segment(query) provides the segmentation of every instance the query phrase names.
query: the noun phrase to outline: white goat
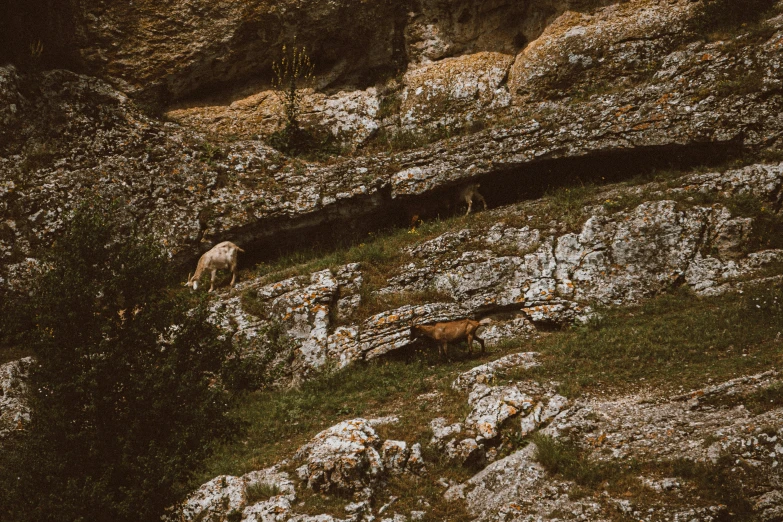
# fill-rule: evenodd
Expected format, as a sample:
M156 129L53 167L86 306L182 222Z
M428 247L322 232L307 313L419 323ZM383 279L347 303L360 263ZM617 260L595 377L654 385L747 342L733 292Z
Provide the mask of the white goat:
M199 280L206 269L211 271L211 282L209 292L214 291L214 283L217 269L229 269L232 273L232 279L230 285L234 285L236 277L237 253L245 251L231 242L225 241L217 245L202 255L198 262L196 270L192 277L189 274L188 281L184 286L190 286L193 290L197 290Z

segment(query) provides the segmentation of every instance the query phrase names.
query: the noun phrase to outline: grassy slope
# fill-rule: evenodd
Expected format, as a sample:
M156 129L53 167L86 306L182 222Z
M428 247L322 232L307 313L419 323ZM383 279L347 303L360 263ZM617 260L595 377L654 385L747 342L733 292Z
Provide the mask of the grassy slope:
M439 360L434 350L412 351L390 360L361 365L308 382L298 389L256 392L245 397L235 414L249 423L246 434L241 442L220 448L194 483L202 482L222 473L239 474L269 465L294 453L298 446L323 429L345 419L361 416L372 417L392 414L400 416L400 424L380 428L381 437L424 443L429 439L429 420L440 415L453 422L462 421L468 412L465 394L451 391L450 382L461 372L506 353L531 350L542 352L542 367L505 376L510 380L531 379L543 382L560 381L560 391L572 397L584 394L632 392L642 387L665 393L675 393L781 365L783 361L783 287L747 289L743 294L704 299L683 290L655 298L636 308L606 311L602 319L585 326L547 334L535 340L510 342L483 356L469 357L463 349L452 361ZM449 466L432 453L426 456L436 461L432 472L424 478L394 479L388 492L401 497L398 506L416 510L416 496L425 495L433 505L431 516L448 516L450 520L460 520L459 507L443 504L436 481L440 477L463 481L473 470ZM311 494L305 500L312 511L336 509L338 501ZM439 405L416 398L429 392L440 392ZM514 441L512 435L508 451L525 441ZM781 401L780 389L772 400Z
M558 382L560 392L572 398L581 394L619 394L645 388L669 395L783 364L783 290L779 287L747 289L743 294L701 299L682 288L635 307L603 311L601 318L583 326L544 334L534 340L512 340L482 356L470 357L462 350L451 361L440 360L434 349L422 346L397 354L392 358L361 365L315 379L295 389L258 391L244 397L234 414L248 423L244 438L237 443L221 447L194 480L194 486L223 473L237 475L272 464L291 455L317 432L348 418L398 415L400 423L379 428L381 437L425 444L430 438L429 421L440 415L452 422L463 421L469 410L465 395L451 390L449 385L459 373L509 352L541 351L542 366L525 372L510 372L506 380L532 379L543 383ZM328 252L299 253L257 269L255 275L268 275L269 282L351 262L364 262L368 290L378 289L395 270L410 260L402 249L447 232L467 228L484 231L501 219L510 225L549 228L549 216L559 216L560 232L577 230L587 217L582 210L598 203L612 212L631 208L651 198L631 195L607 197L607 188L589 185L556 189L541 200L520 203L511 212L498 211L425 223L417 231L395 230L369 237L366 242ZM418 496L429 498L431 519L468 520L463 505L444 503L437 481L441 476L460 482L476 471L449 465L432 452L424 456L434 463L430 474L422 478L394 478L388 484L388 493L399 496L397 509L416 509ZM756 219L748 250L783 247L783 219L750 197L724 199L714 194L678 194L674 197L686 206L724 203L736 214ZM332 512L339 515L345 500L306 493L301 510L313 513ZM631 186L654 182L656 191L677 185L682 172L656 172L622 185ZM398 303L369 301L354 321ZM528 442L507 433L504 453ZM425 400L420 395L437 392L437 398ZM623 487L626 473L618 474L619 487ZM783 266L771 269L770 275L783 273ZM423 295L402 297L427 300L429 296ZM666 193L651 199L671 198ZM781 400L773 389L773 402ZM537 216L532 223L525 216Z

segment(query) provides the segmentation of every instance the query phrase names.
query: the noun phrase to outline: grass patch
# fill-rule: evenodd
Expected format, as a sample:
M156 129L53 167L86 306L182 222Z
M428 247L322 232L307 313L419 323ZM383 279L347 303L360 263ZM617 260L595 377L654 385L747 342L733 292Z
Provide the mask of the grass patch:
M556 439L548 435L537 433L530 438L536 446L534 457L549 473L574 482L580 486L593 489L610 478L618 478L622 473L618 463L600 462L590 457L588 453L569 439Z
M709 39L713 39L732 34L743 27L759 25L771 12L777 0L745 0L741 2L734 0L708 0L703 3L694 21L696 31Z
M30 349L20 346L4 346L0 345L0 365L34 355Z
M752 504L748 499L751 495L748 492L749 487L756 477L758 472L752 469L749 464L741 462L735 462L733 457L725 454L715 462L698 462L687 459L679 459L666 463L663 467L667 474L686 479L691 483L692 492L700 497L725 506L731 520L756 520Z
M281 490L277 485L264 482L258 482L247 486L246 490L246 494L248 505L267 500L273 497L281 494Z
M733 457L725 454L715 462L698 462L685 458L663 461L638 461L634 459L615 461L601 461L592 456L589 449L582 448L569 438L556 438L538 433L531 437L536 446L534 457L550 474L575 483L576 487L568 494L572 499L596 494L602 490L626 497L633 497L637 506L656 505L663 501L668 504L681 502L691 507L705 502L710 505L725 505L726 520L754 520L752 503L748 499L753 496L753 489L756 482L764 483L762 476L748 464L734 461ZM638 481L639 474L655 477L678 477L687 481L682 490L686 495L678 500L652 492Z
M546 210L545 215L553 219L557 219L559 225L572 232L580 229L586 220L585 207L598 193L598 187L591 184L583 184L569 187L561 187L555 190L548 192L544 197L544 202L546 206Z
M381 437L415 442L429 439L429 423L433 416L430 405L415 402L419 395L435 391L440 392L438 415L462 421L467 413L465 396L450 389L450 384L457 374L498 356L497 352L481 357L469 357L465 349L452 351L453 361L442 361L433 347L422 352L403 351L396 358L355 365L348 369L320 376L304 383L300 387L282 390L262 390L247 394L241 399L231 415L245 424L244 435L239 442L220 446L193 483L195 487L220 474L239 475L268 466L291 455L318 432L343 420L364 416L375 417L394 414L400 417L400 423L377 428Z
M768 387L756 390L748 395L745 402L746 407L755 414L760 414L783 406L783 382L778 382Z
M561 381L561 392L574 397L583 391L631 391L642 385L670 391L701 386L709 379L726 380L741 375L757 372L783 364L783 343L778 342L778 333L783 331L783 312L779 304L783 298L783 289L779 284L770 288L748 288L743 295L729 295L713 298L700 298L684 289L657 297L638 307L605 311L600 318L583 326L576 326L564 332L543 336L532 348L543 352L542 365L529 371L538 378Z
M783 382L778 381L769 386L756 389L741 394L721 395L710 397L705 400L705 404L714 406L733 407L741 404L754 414L758 415L783 406Z
M435 468L430 475L420 477L412 475L395 476L390 479L386 489L387 494L399 497L388 512L391 517L395 512L407 515L412 511L417 510L426 512L422 521L427 522L468 522L476 519L467 511L464 501L448 501L443 498L443 488L435 481L440 477L450 478L448 473L442 468ZM422 505L421 500L427 501L427 506Z

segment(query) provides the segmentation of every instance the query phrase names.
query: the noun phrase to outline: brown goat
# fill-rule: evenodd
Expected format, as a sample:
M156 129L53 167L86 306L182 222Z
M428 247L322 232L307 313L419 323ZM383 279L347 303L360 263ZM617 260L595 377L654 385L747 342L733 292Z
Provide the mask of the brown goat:
M485 350L484 340L478 337L476 333L477 329L487 323L466 319L454 321L438 323L431 325L414 325L411 329L413 338L417 338L423 335L437 342L439 354L447 355L448 342L467 339L469 353L472 354L472 345L474 339L479 342L483 354Z
M459 199L467 204L466 216L471 212L474 198L482 202L485 211L487 208L487 204L485 199L479 192L478 190L480 186L479 183L471 183L464 187L459 194Z

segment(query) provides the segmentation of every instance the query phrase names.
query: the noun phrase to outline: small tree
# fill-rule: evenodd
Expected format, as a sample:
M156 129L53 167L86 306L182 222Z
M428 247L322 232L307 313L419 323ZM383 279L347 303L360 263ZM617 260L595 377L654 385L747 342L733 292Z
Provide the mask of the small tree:
M225 394L214 382L229 349L229 343L208 320L207 302L188 303L166 289L171 276L165 254L153 240L138 237L132 229L123 228L115 217L121 207L94 202L77 211L62 239L53 246L25 308L35 326L28 339L36 360L29 375L30 425L0 453L0 518L4 521L135 521L158 520L164 509L184 494L187 480L200 461L209 454L209 442L231 436L235 425L226 418L228 406Z
M312 85L314 68L305 48L297 48L295 39L290 49L283 44L280 60L272 64L273 76L273 86L283 109L285 120L285 130L292 133L300 130L299 117L301 113L304 89Z
M273 86L281 105L285 123L283 128L273 133L269 138L269 144L288 155L308 157L312 160L340 153L341 149L334 136L328 130L302 129L300 121L305 88L312 86L314 67L305 49L297 47L295 41L291 47L283 46L280 60L272 64L273 76Z

